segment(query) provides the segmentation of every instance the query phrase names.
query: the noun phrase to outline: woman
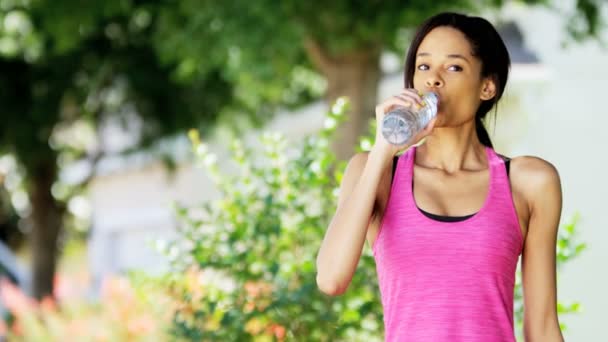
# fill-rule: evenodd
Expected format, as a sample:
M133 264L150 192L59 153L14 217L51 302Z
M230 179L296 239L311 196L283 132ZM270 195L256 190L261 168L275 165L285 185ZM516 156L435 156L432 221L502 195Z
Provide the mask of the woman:
M493 26L485 19L453 13L442 13L427 20L416 33L407 56L405 68L405 89L376 106L376 120L380 129L383 116L394 106L422 106L420 95L429 91L437 92L440 99L438 114L421 133L402 146L389 145L378 128L375 144L369 152L355 154L348 163L341 185L337 209L324 238L317 259L317 282L320 290L329 295L339 295L346 291L358 263L365 240L371 247L375 258L384 314L386 341L514 341L513 310L513 292L517 262L521 253L525 311L524 332L527 341L563 341L556 311L556 278L555 247L561 208L561 187L558 173L550 163L539 158L526 156L509 159L498 155L494 150L482 120L501 98L506 85L510 61L506 47Z

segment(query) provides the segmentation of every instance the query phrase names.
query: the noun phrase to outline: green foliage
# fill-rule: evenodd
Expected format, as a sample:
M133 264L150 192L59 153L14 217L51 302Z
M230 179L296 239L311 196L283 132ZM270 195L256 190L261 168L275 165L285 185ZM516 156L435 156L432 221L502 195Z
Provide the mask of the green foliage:
M401 55L405 53L414 29L425 19L441 11L450 10L469 13L478 13L492 9L499 9L510 1L500 0L418 0L350 1L346 0L326 1L284 1L260 0L256 1L236 0L230 2L185 0L177 4L169 3L159 12L158 23L154 30L154 41L162 61L177 65L175 76L183 80L204 76L217 69L223 79L234 87L234 101L217 115L233 119L240 109L246 111L253 126L261 126L272 114L276 104L293 108L323 95L327 88L322 83L335 74L317 61L319 57L330 64L352 63L348 56L364 55L374 51L391 51ZM592 36L596 37L601 24L599 0L578 0L578 6L573 10L559 13L570 20L566 31L579 40ZM524 0L526 5L541 5L551 8L558 0ZM300 77L301 71L315 76L313 81ZM313 52L307 43L313 41L320 51Z
M292 108L320 97L324 90L320 76L312 71L302 46L302 35L292 17L284 11L284 4L271 1L259 1L203 2L190 0L164 6L158 16L158 24L154 30L154 42L162 61L170 65L176 64L175 77L185 82L201 77L205 78L212 72L217 71L220 78L233 86L234 101L216 114L227 120L244 113L254 126L259 126L272 115L274 109L278 104ZM311 81L310 77L302 77L304 73L312 76L315 80Z
M6 156L0 156L0 241L4 242L10 248L15 250L19 248L24 239L24 233L18 229L19 219L19 208L15 208L13 196L23 195L21 187L21 178L14 159ZM1 269L0 274L5 274Z
M605 27L605 22L602 21L601 14L602 6L607 6L603 0L576 0L576 12L580 15L571 15L568 19L566 29L570 37L571 37L576 41L582 41L588 37L594 37L598 38L602 27Z
M377 340L381 335L382 319L373 258L367 247L347 293L340 297L328 297L317 289L315 259L318 247L336 205L337 187L345 165L336 161L329 149L330 136L342 119L346 104L342 100L332 108L326 119L326 128L318 134L307 137L302 144L290 143L280 134L266 133L262 136L262 157L254 164L256 152L235 140L232 145L232 158L238 167L238 174L229 176L221 172L213 156L193 131L190 135L199 159L221 192L220 198L199 208L182 208L178 210L183 223L180 230L181 238L168 247L175 273L173 289L174 297L183 304L174 317L173 335L180 339L258 341L274 338L278 339L322 341L357 340ZM212 277L203 275L200 286L189 285L196 274L210 271L224 281L211 282Z
M216 118L208 113L218 113L232 99L230 86L214 69L200 77L190 79L185 83L174 78L175 65L162 62L156 50L154 34L159 14L163 7L155 2L136 2L117 0L82 4L74 0L53 1L40 1L20 3L7 2L0 6L0 19L13 24L0 31L0 99L3 109L4 124L0 130L0 150L14 153L21 163L35 165L42 157L46 160L56 158L50 151L65 148L57 145L48 146L58 126L68 126L79 120L92 125L94 134L98 124L111 116L126 118L130 115L138 115L145 126L133 135L141 135L139 146L149 146L150 142L199 124L205 134Z

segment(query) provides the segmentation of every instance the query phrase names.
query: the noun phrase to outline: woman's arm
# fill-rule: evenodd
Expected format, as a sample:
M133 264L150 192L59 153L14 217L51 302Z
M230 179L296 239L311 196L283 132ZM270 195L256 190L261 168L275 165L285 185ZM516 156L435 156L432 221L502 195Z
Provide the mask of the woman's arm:
M530 213L527 234L522 255L522 276L524 299L524 334L526 342L544 342L563 341L557 315L556 262L556 245L557 235L562 206L562 193L559 175L556 169L549 163L541 159L532 157L523 157L519 162L520 175L525 177L525 195Z
M336 211L330 223L322 243L316 260L317 272L317 285L322 292L331 295L339 295L345 292L351 281L360 258L374 210L380 180L392 161L393 156L417 143L432 132L436 119L432 119L426 128L402 145L393 145L387 142L382 133L382 123L386 112L391 108L397 106L411 107L415 105L420 106L422 102L419 93L414 89L403 89L400 93L385 100L376 106L375 111L377 127L375 143L370 152L359 153L353 156L347 165L343 179L340 186L338 203Z
M320 290L329 295L339 295L345 292L352 278L361 255L372 213L380 180L392 157L373 149L369 152L358 153L351 158L346 168L340 188L337 208L328 228L316 259L317 273L317 284Z

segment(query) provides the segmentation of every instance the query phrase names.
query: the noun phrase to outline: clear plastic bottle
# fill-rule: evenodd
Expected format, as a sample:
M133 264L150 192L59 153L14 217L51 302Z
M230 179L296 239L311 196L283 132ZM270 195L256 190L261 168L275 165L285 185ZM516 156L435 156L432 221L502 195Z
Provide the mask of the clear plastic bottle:
M406 107L396 107L386 114L382 122L382 133L385 139L390 143L394 145L400 145L404 144L411 139L414 135L423 130L430 121L436 116L439 99L436 93L430 92L421 97L424 104L419 110Z

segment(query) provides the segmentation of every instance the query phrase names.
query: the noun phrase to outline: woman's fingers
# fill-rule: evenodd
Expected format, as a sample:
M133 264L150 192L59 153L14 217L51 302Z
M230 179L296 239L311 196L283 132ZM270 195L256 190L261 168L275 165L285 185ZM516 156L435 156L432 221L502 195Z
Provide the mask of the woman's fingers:
M422 102L422 98L421 93L414 89L405 89L400 92L400 95L404 95L409 97L415 99L415 102L421 103Z
M421 108L422 100L419 94L416 90L409 89L405 89L400 93L389 98L380 104L378 107L381 113L379 114L384 114L389 111L396 107L400 106L409 108L413 106L417 109Z
M433 130L435 124L437 119L435 116L420 133L419 133L417 138L420 139L429 135L430 135Z
M433 129L437 119L437 117L434 117L427 125L424 129L423 131L426 133L430 133Z

